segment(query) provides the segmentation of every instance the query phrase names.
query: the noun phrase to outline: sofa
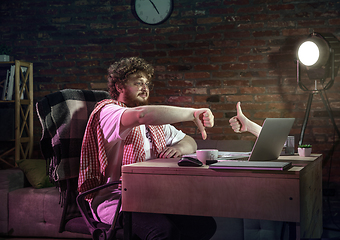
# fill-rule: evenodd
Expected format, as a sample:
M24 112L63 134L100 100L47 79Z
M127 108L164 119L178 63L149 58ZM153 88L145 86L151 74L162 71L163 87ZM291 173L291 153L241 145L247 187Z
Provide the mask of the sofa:
M58 188L51 186L46 175L45 164L45 160L37 159L29 159L18 162L18 168L4 170L0 170L0 200L2 204L0 206L0 236L23 237L68 238L76 238L91 239L90 235L74 233L65 231L59 232L60 223L63 209ZM215 218L217 223L217 230L212 240L233 239L233 240L242 239L248 240L253 239L288 239L288 228L286 223L270 221L243 219L221 218ZM221 150L244 151L250 151L252 147L252 142L248 141L234 140L197 140L198 149L209 148L217 148Z
M0 236L23 237L37 237L60 238L86 238L91 239L90 235L67 232L65 231L60 233L59 230L63 209L61 204L59 191L56 187L49 184L45 169L45 160L39 159L26 159L27 164L19 164L20 167L11 169L0 170ZM40 175L42 181L34 178ZM32 165L37 168L32 169Z

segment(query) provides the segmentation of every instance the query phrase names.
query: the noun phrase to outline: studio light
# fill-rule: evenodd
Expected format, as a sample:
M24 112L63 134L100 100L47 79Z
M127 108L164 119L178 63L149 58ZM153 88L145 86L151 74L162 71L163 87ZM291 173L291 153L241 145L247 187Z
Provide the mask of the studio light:
M314 93L315 94L320 94L322 100L330 117L336 131L340 139L340 133L335 123L333 115L327 98L324 91L329 89L333 84L338 72L340 64L340 42L333 34L325 33L322 34L318 33L313 33L297 47L297 81L300 88L305 91L309 91L309 97L300 136L299 145L302 145L305 129L307 124ZM314 85L312 89L310 89L301 81L300 72L300 63L304 66L309 79L314 81ZM318 80L322 84L318 85ZM329 77L329 81L325 81L328 79Z

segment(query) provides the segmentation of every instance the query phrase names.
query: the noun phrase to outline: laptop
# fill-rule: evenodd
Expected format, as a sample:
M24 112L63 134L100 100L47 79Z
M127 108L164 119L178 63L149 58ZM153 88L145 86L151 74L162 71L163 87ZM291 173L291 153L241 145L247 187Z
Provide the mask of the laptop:
M257 139L249 156L245 160L244 155L239 158L235 155L233 159L227 158L228 160L223 159L223 157L218 159L219 161L216 163L209 165L209 168L214 169L257 169L266 170L264 169L273 170L284 170L290 167L292 163L286 162L268 162L277 159L280 155L285 142L293 125L295 118L266 118L262 126L262 129ZM242 162L242 157L244 160Z

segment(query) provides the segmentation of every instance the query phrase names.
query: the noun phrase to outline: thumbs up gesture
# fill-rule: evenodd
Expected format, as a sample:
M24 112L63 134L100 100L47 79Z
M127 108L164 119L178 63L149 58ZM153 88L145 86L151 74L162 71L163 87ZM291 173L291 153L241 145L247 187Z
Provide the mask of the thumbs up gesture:
M229 121L230 125L234 131L234 132L239 133L248 131L247 123L249 122L249 119L245 117L242 111L241 107L241 103L239 101L236 106L237 114L236 116L232 117Z
M241 104L239 101L236 106L237 111L237 115L233 117L229 120L230 125L234 131L234 132L239 133L245 132L247 131L253 134L257 137L258 137L262 129L262 127L254 122L249 120L243 113L241 108Z

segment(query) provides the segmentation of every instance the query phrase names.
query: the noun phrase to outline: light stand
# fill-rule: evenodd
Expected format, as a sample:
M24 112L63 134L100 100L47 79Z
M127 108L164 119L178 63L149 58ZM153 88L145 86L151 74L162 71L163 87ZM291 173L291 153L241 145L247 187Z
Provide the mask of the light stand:
M340 51L340 44L338 40L331 34L327 34L327 38L331 39L332 45L328 39L328 42L324 37L317 33L310 34L310 38L315 36L327 41L327 43L332 47L328 48L329 54L326 65L321 68L323 72L321 75L317 72L311 68L311 73L308 73L309 78L315 79L315 85L314 89L310 90L301 82L300 75L300 61L298 57L297 64L297 82L300 88L304 91L309 91L309 96L306 110L300 136L299 144L300 146L303 142L304 135L309 116L312 102L314 94L319 94L335 129L340 139L340 132L335 122L328 100L328 98L326 102L326 96L324 92L330 88L334 84L334 79L338 71L339 65L335 66L335 52L332 46L333 46ZM320 77L321 76L320 80L323 84L327 77L331 78L329 82L321 89L318 89L317 81L314 76Z

